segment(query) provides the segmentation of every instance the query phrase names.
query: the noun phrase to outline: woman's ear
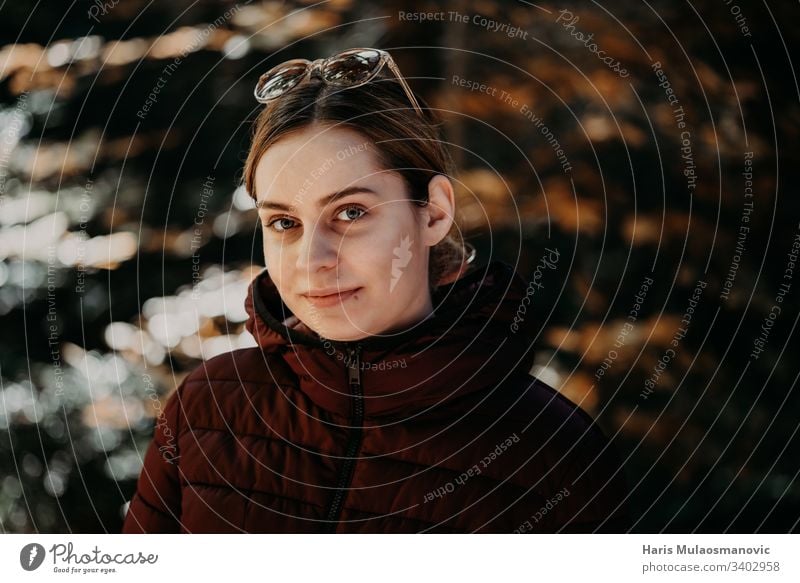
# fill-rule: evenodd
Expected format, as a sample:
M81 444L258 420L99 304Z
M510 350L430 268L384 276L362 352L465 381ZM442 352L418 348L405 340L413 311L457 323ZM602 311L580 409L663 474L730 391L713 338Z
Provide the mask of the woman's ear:
M425 219L423 225L423 240L426 245L431 247L439 243L449 232L454 221L455 203L454 191L451 181L445 176L437 173L429 182L428 186L429 202L423 209Z

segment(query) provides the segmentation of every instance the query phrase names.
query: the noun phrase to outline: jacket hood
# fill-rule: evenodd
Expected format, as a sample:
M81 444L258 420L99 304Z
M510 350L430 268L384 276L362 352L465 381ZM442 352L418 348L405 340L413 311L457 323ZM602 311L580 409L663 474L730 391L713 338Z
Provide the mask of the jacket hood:
M376 336L349 342L327 340L301 324L283 302L267 269L263 270L251 283L246 301L248 315L247 328L263 351L279 353L297 376L299 388L320 407L337 414L348 415L351 405L348 375L349 362L358 362L366 417L409 415L421 412L482 389L490 390L515 373L528 373L533 365L533 328L530 314L526 314L526 282L507 263L495 261L483 267L463 266L454 280L439 284L432 292L433 314L407 331L387 337Z

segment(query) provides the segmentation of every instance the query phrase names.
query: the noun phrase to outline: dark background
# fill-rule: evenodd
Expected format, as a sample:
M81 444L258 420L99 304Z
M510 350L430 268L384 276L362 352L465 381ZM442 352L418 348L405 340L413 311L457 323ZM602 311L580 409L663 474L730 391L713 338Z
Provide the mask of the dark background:
M260 110L251 93L259 74L291 57L319 58L356 45L388 48L415 91L441 113L458 165L460 222L483 262L504 259L529 279L547 247L560 250L560 260L533 301L540 330L535 372L595 416L621 452L631 487L637 532L784 532L797 530L800 511L798 412L798 270L785 276L800 219L797 155L800 90L790 55L796 44L797 4L735 1L534 3L505 1L417 2L153 2L4 2L0 11L0 532L118 532L160 407L181 377L203 359L250 343L241 306L247 284L263 263L256 217L239 185L252 121ZM679 129L652 63L658 61L683 109L696 181L690 189ZM668 364L657 364L667 353L699 281L705 282L688 327ZM398 12L457 11L469 21L417 22L401 19ZM543 131L520 111L523 104L543 121L570 161L566 172ZM623 326L645 278L653 280L631 329ZM622 78L585 46L593 42L629 72ZM453 75L497 89L494 97L453 83ZM752 198L745 198L745 152L752 152ZM521 28L515 38L481 24L482 19ZM141 110L160 77L166 82L148 112ZM763 352L754 358L754 341L766 334ZM519 101L516 107L498 98L501 89ZM568 30L562 9L580 18ZM574 38L577 31L595 36L587 43Z

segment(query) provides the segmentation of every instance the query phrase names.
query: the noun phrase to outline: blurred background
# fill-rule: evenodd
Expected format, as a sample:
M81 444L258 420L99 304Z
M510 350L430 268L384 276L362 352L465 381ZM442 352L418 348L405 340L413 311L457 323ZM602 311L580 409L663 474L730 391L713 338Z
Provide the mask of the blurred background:
M251 94L258 75L286 58L322 58L347 47L371 46L389 49L416 92L441 113L456 162L461 225L482 263L498 259L512 263L526 279L542 277L532 302L538 327L536 374L595 416L624 458L637 532L784 532L797 530L800 515L798 357L798 140L800 92L790 53L796 48L798 4L700 0L690 3L456 1L447 3L338 1L99 1L0 3L0 532L118 532L162 403L187 372L215 354L255 344L244 328L246 285L263 266L258 221L240 181L252 122L260 109ZM542 268L547 248L559 251L559 262Z

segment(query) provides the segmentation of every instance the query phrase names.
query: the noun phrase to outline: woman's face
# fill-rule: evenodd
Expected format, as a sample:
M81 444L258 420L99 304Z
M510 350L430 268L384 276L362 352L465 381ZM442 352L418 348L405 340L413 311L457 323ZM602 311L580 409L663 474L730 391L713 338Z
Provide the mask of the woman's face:
M265 261L270 274L285 304L305 325L326 339L346 341L402 330L424 319L431 311L428 277L429 248L443 238L444 221L432 217L428 208L421 209L410 201L404 182L399 174L379 168L373 144L355 130L338 127L314 125L284 136L267 150L257 165L255 180L260 220L262 224Z

